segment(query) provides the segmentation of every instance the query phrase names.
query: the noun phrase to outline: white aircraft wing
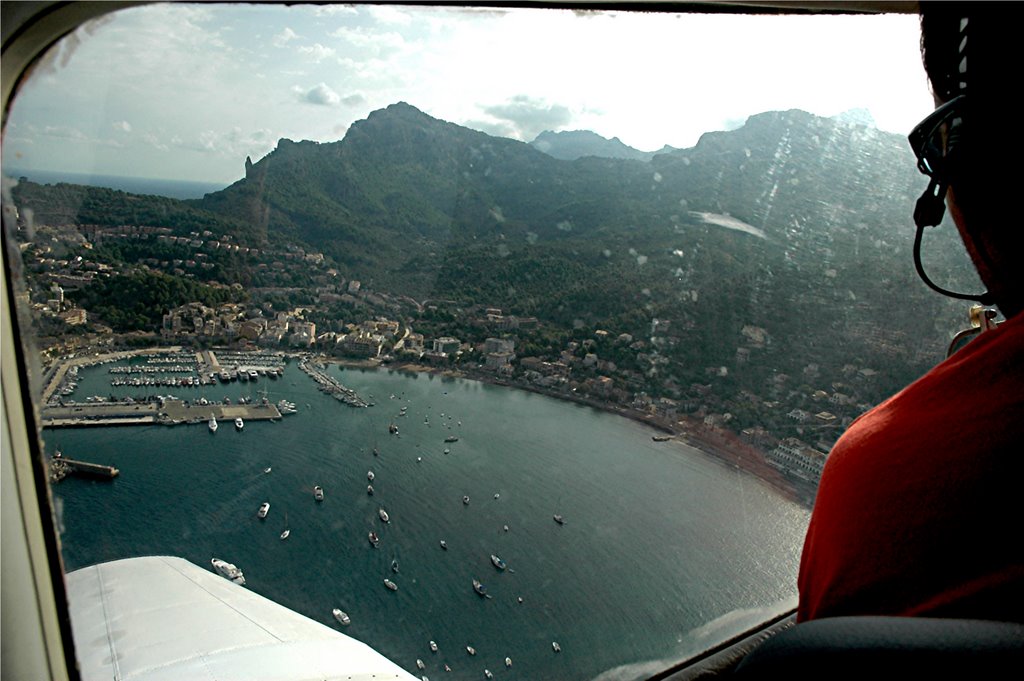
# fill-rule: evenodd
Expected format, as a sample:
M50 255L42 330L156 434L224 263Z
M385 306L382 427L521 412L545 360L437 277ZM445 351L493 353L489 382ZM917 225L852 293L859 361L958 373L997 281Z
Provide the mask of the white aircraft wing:
M114 561L76 570L67 575L69 606L74 642L83 681L183 681L250 681L323 681L333 679L369 680L396 679L415 681L415 677L363 643L297 613L178 557L156 556Z

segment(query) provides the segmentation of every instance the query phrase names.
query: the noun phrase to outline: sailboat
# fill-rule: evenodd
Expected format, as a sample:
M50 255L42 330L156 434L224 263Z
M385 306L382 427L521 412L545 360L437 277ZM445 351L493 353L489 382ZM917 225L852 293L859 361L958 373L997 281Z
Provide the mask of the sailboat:
M280 535L280 539L283 540L287 539L290 535L290 530L288 526L287 512L286 510L285 517L285 528Z

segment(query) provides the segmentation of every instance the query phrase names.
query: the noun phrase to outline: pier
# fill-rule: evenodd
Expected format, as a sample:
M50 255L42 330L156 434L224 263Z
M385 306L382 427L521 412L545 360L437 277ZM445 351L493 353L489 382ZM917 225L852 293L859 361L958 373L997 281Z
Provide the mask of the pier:
M299 368L319 384L319 390L331 395L336 399L351 407L364 408L370 406L355 391L343 385L336 379L327 375L321 365L312 364L309 360L303 359L299 364Z
M267 403L251 404L232 404L210 403L206 404L186 403L181 400L165 400L159 416L159 422L168 425L175 425L183 423L207 423L211 417L218 421L226 420L231 422L236 418L241 418L245 421L276 420L281 418L282 414L275 405Z
M92 463L63 457L58 451L50 462L49 471L51 481L57 482L70 474L86 477L105 479L112 479L120 474L116 467Z
M219 421L241 418L245 421L276 420L283 416L274 404L225 404L217 403L197 404L174 399L150 402L134 402L122 401L43 407L41 415L41 424L44 428L102 426L206 424L212 416Z

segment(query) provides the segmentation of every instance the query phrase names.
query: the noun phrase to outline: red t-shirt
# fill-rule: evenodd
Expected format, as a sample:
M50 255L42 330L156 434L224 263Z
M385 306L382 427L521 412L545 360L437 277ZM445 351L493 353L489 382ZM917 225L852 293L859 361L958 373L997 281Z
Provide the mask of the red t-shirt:
M877 615L956 617L1024 622L1024 313L981 336L896 395L857 419L838 441L826 461L804 546L799 577L798 621L834 616Z

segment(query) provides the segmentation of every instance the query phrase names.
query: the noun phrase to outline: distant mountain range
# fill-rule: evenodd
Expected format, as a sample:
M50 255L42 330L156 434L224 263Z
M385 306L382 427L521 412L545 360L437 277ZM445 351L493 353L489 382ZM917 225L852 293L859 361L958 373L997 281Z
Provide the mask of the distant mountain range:
M543 132L529 144L553 157L564 160L575 160L582 157L588 156L649 161L657 154L671 152L677 149L666 145L658 151L646 152L638 150L623 143L617 138L607 139L593 132L580 130L582 131Z

